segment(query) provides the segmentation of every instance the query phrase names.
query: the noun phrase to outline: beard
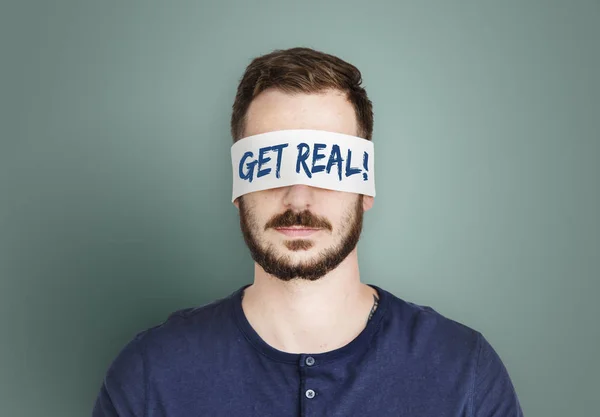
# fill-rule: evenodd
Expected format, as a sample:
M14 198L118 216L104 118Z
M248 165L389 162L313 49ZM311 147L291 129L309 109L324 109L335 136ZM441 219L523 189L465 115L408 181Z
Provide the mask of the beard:
M239 197L240 225L244 239L251 253L252 259L268 273L284 281L290 281L295 278L315 281L337 267L355 248L359 240L362 229L363 217L363 195L359 195L356 204L350 208L339 225L349 225L348 229L336 245L320 253L316 259L305 262L293 263L288 255L277 255L273 247L264 248L258 238L258 232L261 228L252 212L244 202L243 196ZM298 213L288 210L283 213L275 216L265 224L264 230L274 227L284 227L295 226L314 227L332 230L330 223L325 219L314 215L307 210ZM293 239L285 242L285 246L291 251L306 250L313 246L313 242L303 239Z

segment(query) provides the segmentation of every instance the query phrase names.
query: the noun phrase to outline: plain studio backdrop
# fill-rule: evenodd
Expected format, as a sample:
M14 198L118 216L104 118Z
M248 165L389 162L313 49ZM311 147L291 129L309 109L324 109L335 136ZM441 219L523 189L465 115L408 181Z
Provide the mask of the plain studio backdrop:
M379 285L408 301L431 306L444 315L481 331L497 350L510 373L527 417L598 416L600 329L599 291L600 259L600 3L596 1L274 1L13 1L0 5L0 416L66 417L90 415L101 381L112 359L137 332L161 322L174 310L203 304L226 295L253 279L252 260L240 234L237 211L231 202L231 180L229 118L237 83L251 58L278 49L307 46L340 56L360 68L375 111L376 200L373 210L367 213L359 251L362 281Z

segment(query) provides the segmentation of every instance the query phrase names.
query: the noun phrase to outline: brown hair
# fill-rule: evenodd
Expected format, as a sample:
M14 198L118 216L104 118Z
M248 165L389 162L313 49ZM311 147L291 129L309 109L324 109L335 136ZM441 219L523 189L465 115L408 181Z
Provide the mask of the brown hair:
M247 68L239 84L233 106L231 121L231 134L234 142L244 137L247 110L255 97L268 88L276 88L288 93L318 93L331 88L345 92L348 100L354 107L357 119L358 129L358 136L368 140L372 140L373 122L373 115L372 104L368 97L365 89L361 86L362 78L360 71L354 66L335 56L304 47L298 47L285 50L276 50L268 54L253 59Z

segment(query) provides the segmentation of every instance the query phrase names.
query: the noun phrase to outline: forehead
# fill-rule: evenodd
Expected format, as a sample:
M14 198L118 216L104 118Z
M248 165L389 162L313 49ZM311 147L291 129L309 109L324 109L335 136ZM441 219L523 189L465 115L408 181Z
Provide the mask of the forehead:
M357 122L354 107L346 98L344 93L338 90L327 90L321 93L288 93L275 89L268 89L259 94L251 103L247 112L244 136L250 136L271 131L293 129L314 129L342 133L357 136Z

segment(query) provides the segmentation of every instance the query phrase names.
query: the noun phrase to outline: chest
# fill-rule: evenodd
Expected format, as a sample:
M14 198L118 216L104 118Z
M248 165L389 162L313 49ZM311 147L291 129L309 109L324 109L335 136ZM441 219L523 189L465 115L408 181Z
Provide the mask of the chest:
M150 381L148 389L148 417L189 417L198 416L223 417L252 416L345 417L356 416L465 417L469 415L469 382L465 375L446 372L433 366L413 366L396 362L380 363L373 360L337 362L325 364L314 363L310 366L297 366L266 361L259 363L237 363L231 366L200 366Z

